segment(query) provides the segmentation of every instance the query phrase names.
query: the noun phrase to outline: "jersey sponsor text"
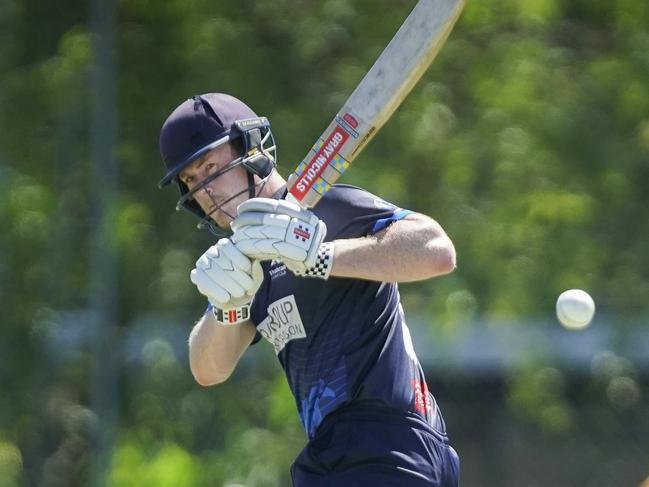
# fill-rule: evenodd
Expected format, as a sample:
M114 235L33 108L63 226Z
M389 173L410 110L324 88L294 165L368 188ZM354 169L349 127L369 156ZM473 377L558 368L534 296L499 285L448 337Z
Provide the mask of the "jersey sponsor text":
M306 338L306 332L293 295L289 295L270 304L267 309L268 316L257 326L257 329L262 336L272 344L275 350L276 354L279 354L289 341L300 338Z

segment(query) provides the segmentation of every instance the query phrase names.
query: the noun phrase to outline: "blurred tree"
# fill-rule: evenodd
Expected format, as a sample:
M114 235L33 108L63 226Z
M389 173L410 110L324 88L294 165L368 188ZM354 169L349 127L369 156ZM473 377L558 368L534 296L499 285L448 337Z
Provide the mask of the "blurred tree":
M458 250L458 270L447 278L402 286L408 309L430 323L426 333L454 337L467 322L486 317L517 320L522 326L533 318L550 315L557 292L569 287L586 287L620 327L649 312L649 195L649 5L635 1L536 0L527 2L488 0L468 3L460 22L428 74L344 178L401 205L436 217L452 235ZM299 0L212 2L205 0L129 1L119 3L118 38L119 195L110 209L109 232L117 251L119 278L118 335L123 341L121 424L109 485L228 485L288 485L287 467L304 440L291 398L277 369L261 376L241 374L214 390L201 391L191 381L182 352L176 349L205 305L186 278L193 261L213 239L197 231L190 216L174 212L175 193L155 187L163 169L157 151L158 130L167 113L187 96L207 91L230 91L270 118L279 144L280 169L285 175L301 158L404 19L415 0ZM88 289L89 221L91 156L89 142L91 41L86 1L55 4L30 0L0 2L0 187L0 310L0 379L11 400L0 403L0 481L7 485L85 485L88 460L87 433L97 419L88 407L89 355L85 298ZM579 431L579 412L571 408L570 389L552 366L532 358L506 378L509 410L552 436ZM644 383L637 372L623 367L614 375L593 379L589 405L612 424L642 407ZM261 343L253 353L273 362Z

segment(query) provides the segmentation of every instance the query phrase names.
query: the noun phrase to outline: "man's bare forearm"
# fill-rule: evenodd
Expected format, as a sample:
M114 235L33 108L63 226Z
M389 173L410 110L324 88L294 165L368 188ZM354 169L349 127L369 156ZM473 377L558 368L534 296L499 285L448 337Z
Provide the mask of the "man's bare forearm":
M206 386L217 384L226 380L231 374L243 353L250 344L255 334L255 326L250 322L246 322L236 325L222 325L218 324L212 313L206 313L194 327L189 338L189 351L190 367L195 380L200 384Z
M331 276L355 278L387 282L405 282L422 280L451 272L455 267L456 260L454 246L440 225L432 219L419 215L410 215L404 219L396 222L386 229L372 236L352 239L334 240L334 257Z

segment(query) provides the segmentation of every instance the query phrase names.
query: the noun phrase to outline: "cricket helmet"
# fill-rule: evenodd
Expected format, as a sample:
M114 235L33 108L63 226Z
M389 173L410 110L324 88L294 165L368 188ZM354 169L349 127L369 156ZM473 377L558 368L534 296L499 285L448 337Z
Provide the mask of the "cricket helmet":
M160 134L160 153L166 168L166 173L159 183L160 189L175 180L181 195L176 209L184 208L200 218L198 228L208 228L218 236L228 235L229 230L220 228L202 209L192 196L225 172L241 165L246 169L248 176L248 187L226 201L221 202L211 213L219 211L224 204L246 191L254 198L256 186L263 183L276 167L276 147L268 120L264 117L259 117L244 103L233 96L221 93L211 93L195 96L183 102L171 113L162 126ZM232 141L240 152L237 158L215 173L207 177L191 190L180 180L179 175L181 171L202 156L217 147ZM258 176L262 182L256 184L253 176Z

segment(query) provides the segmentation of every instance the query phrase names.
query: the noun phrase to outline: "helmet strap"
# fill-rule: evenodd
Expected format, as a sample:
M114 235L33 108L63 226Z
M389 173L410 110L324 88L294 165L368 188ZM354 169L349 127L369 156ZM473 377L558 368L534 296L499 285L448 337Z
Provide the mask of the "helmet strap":
M250 171L246 171L247 175L248 182L249 198L254 198L256 195L256 189L254 180L254 176Z

